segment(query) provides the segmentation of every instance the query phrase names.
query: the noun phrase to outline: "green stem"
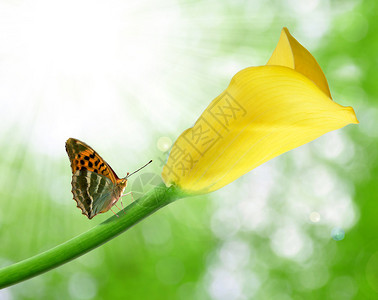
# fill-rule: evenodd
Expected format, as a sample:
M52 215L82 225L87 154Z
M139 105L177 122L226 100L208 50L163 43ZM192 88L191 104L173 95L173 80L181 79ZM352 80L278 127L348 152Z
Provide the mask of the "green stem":
M33 277L57 267L74 259L92 250L115 237L130 228L137 223L154 212L177 199L185 196L182 192L173 186L167 188L162 184L128 206L116 216L115 215L88 231L66 242L40 254L9 266L0 269L0 288L2 288L15 284Z

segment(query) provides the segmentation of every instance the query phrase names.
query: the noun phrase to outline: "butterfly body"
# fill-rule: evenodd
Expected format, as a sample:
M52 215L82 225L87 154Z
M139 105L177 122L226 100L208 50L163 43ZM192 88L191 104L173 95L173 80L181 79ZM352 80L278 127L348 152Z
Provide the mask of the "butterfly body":
M119 199L122 195L127 185L127 179L118 177L111 167L88 145L76 139L71 138L66 141L66 148L71 164L72 174L72 191L74 199L77 203L77 206L82 210L82 214L86 215L89 219L93 218L96 214L107 212Z

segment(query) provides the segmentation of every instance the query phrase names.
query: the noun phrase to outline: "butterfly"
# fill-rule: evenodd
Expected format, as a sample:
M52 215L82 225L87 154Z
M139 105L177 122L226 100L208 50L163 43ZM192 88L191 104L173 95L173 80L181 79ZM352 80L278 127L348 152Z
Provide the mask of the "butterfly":
M98 214L106 212L112 208L117 202L122 195L126 187L128 177L148 165L151 161L131 174L127 173L126 177L120 179L113 170L98 153L93 150L90 146L79 140L70 137L66 142L66 148L71 164L72 174L72 191L74 200L77 202L77 207L81 209L84 215L91 219Z

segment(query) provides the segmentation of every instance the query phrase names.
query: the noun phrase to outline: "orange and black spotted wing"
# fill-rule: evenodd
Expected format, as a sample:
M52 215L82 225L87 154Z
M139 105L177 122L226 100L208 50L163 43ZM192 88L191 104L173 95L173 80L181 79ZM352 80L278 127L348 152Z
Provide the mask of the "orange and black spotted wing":
M120 195L113 193L117 190L120 180L111 168L94 150L83 142L76 139L71 138L66 141L66 150L71 161L72 175L72 189L73 197L77 204L77 207L81 209L83 214L87 216L90 219L99 213L107 211L118 199Z
M108 178L115 184L119 178L109 165L89 146L83 142L73 138L69 138L66 143L66 150L68 154L71 163L72 173L73 175L78 170L87 170L95 173L100 174Z

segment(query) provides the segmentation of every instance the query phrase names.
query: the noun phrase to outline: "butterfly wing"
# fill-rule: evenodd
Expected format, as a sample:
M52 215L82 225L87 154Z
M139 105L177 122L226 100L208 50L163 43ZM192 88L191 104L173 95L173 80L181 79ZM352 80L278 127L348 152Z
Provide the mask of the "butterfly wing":
M100 174L108 178L115 184L119 178L113 170L99 154L95 152L92 148L83 142L73 138L69 138L66 143L66 150L68 154L71 163L72 173L73 175L78 170L87 170L95 173Z
M77 206L82 210L82 214L86 215L90 219L108 207L112 201L113 197L114 184L109 178L99 174L86 170L77 170L72 177L72 192L74 196L74 200L77 202Z
M108 211L114 202L115 197L117 201L119 197L118 193L119 188L119 184L125 180L119 178L110 166L89 146L83 142L73 138L69 138L66 143L66 149L71 163L72 175L72 192L77 205L89 219L93 218L96 214Z

